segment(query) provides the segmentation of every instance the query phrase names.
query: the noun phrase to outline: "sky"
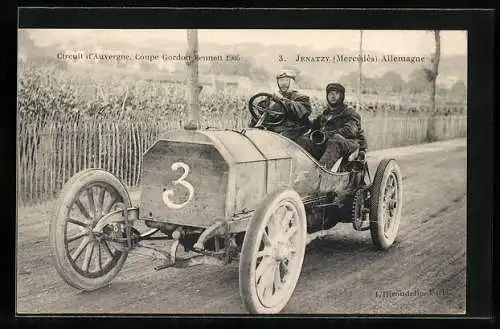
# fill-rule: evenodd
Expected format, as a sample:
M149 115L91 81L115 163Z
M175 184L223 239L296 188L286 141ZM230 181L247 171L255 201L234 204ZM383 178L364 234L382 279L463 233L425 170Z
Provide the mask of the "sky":
M259 42L265 45L296 45L320 50L331 48L345 48L354 50L359 48L360 30L234 30L199 30L198 35L199 43L203 45L204 41L218 43L224 45L249 42ZM62 43L81 38L94 38L98 44L99 40L122 40L128 43L134 43L138 44L158 41L167 39L182 42L186 42L186 30L118 30L48 29L28 30L36 45L47 45L55 43ZM434 34L430 31L394 30L363 30L363 50L405 55L409 54L429 54L433 52L434 46ZM467 31L441 31L441 52L442 56L453 55L467 55Z

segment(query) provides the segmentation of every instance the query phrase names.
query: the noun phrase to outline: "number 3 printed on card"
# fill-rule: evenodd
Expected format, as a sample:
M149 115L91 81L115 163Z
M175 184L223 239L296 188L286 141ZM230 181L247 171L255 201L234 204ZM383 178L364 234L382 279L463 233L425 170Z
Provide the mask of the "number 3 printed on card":
M189 182L185 180L188 175L190 170L188 165L182 162L177 162L172 164L171 168L174 172L181 168L185 171L184 172L179 179L173 181L174 186L179 184L183 186L188 190L189 194L188 198L184 203L178 204L174 203L169 199L174 195L174 191L170 189L163 192L162 198L164 203L170 208L175 209L179 209L183 207L188 204L193 197L194 193L194 188Z

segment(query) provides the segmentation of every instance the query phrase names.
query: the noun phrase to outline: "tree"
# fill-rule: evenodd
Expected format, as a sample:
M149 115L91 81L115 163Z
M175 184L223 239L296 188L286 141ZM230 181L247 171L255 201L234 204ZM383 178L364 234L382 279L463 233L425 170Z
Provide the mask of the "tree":
M467 90L464 81L461 80L457 80L450 89L450 93L451 91L452 95L457 96L463 98L466 96L467 92Z
M378 92L378 83L377 79L362 76L361 91L362 94L377 94Z
M358 96L356 102L356 108L358 111L361 105L361 90L363 82L363 64L362 66L363 61L359 60L358 77L358 90L357 92ZM362 58L363 54L363 30L359 30L359 58Z
M294 71L296 73L296 77L295 81L298 88L301 89L321 89L321 87L316 81L313 76L307 73L302 72L300 69L290 66L283 66L283 69L286 69Z
M24 29L19 29L18 32L18 46L19 50L22 50L28 54L30 54L36 47L28 31Z
M155 71L156 67L155 65L148 62L140 62L139 64L140 70L144 72ZM107 65L107 62L103 62L106 63Z
M358 74L357 89L357 94L356 109L359 110L360 108L361 103L362 85L363 81L362 70L362 62L363 61L359 60ZM360 30L360 34L359 53L359 58L362 58L363 32L363 30Z
M360 79L359 72L353 71L349 73L340 77L339 82L347 89L345 90L357 91L358 85ZM359 92L362 94L368 94L376 92L377 86L377 82L375 79L367 77L363 74L361 77L361 84Z
M449 95L450 91L445 85L442 85L438 84L437 87L436 94L441 96L445 96Z
M419 94L424 92L429 89L430 86L426 69L424 68L416 67L410 74L408 80L407 86L410 93L415 93Z
M394 71L388 71L382 75L378 80L378 84L381 91L396 92L401 92L405 87L405 82L400 74Z
M431 84L430 93L431 106L430 107L431 112L428 117L427 140L431 142L436 140L436 118L437 114L436 107L436 85L438 73L441 49L440 48L440 32L437 30L434 31L435 47L435 52L433 57L431 60L431 69L429 70L426 69L427 78Z
M348 90L355 90L357 87L359 76L357 72L353 71L347 74L342 76L339 78L339 82Z

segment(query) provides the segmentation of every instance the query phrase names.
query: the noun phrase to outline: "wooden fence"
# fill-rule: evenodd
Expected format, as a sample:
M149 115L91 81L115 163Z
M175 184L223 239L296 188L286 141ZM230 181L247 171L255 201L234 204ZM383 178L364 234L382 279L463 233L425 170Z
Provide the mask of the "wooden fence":
M180 122L114 122L93 120L80 122L21 122L18 126L18 141L17 145L18 163L17 177L18 181L18 200L21 205L27 205L53 199L64 184L72 175L87 168L102 168L114 174L129 187L138 185L142 168L142 155L155 141L159 133L180 128ZM426 141L427 117L404 117L374 116L363 118L363 124L370 150L422 143ZM448 139L466 136L466 128L467 120L465 116L437 116L436 132L439 139ZM246 126L246 119L234 116L234 118L221 120L216 118L204 121L203 127L226 128L240 129Z

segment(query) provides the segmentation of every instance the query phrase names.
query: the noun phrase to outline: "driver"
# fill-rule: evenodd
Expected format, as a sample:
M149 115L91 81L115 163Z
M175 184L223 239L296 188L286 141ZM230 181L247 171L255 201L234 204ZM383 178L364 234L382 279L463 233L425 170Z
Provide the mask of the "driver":
M310 122L308 118L312 110L309 97L298 92L294 86L296 75L292 70L281 70L276 76L279 93L272 96L274 103L270 105L270 109L279 112L284 112L286 116L284 121L280 126L270 127L270 130L280 134L291 139L307 149L308 138L300 138L308 131ZM253 128L257 122L253 117L248 125ZM284 110L278 101L282 102L286 107Z
M366 139L363 131L361 127L361 116L352 108L344 103L345 93L345 89L341 84L335 83L331 83L326 86L327 101L328 105L322 114L315 118L311 125L311 130L322 130L325 134L326 139L323 145L316 146L319 162L328 168L332 168L336 161L340 158L354 152L358 147L362 156L366 153L367 147Z

